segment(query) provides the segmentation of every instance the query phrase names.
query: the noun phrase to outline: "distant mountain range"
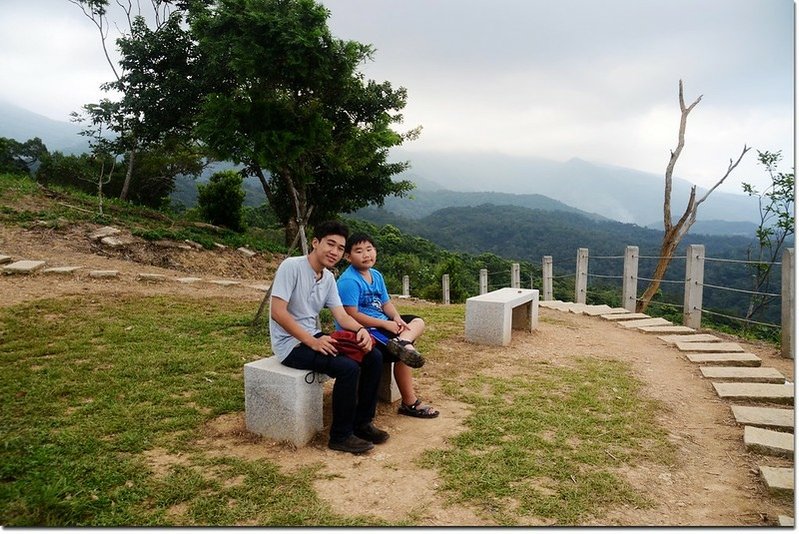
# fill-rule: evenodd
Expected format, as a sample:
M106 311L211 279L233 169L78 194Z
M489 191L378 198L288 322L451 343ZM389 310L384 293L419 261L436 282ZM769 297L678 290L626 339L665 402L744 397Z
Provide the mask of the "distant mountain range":
M400 150L396 155L398 159L410 161L411 168L404 177L413 180L423 188L435 188L462 191L544 195L585 212L598 214L618 221L646 225L657 219L663 210L664 179L661 175L615 166L594 163L575 158L565 162L509 156L500 154L423 152ZM740 221L759 222L757 200L742 194L732 194L715 190L699 208L697 220ZM674 177L672 197L672 211L681 215L689 196L692 183ZM697 187L698 196L707 191Z
M662 176L626 168L597 164L575 158L566 162L492 154L425 152L415 152L402 149L395 154L396 159L410 161L411 169L399 177L415 182L418 188L405 198L386 198L384 209L401 217L419 219L444 208L474 206L487 203L578 214L593 220L613 220L661 229L658 217L662 212L663 182ZM7 137L22 141L39 136L50 151L58 150L68 154L88 152L88 141L79 134L80 126L67 122L56 121L0 100L0 137ZM752 235L758 216L756 200L746 196L715 191L700 208L693 233ZM190 178L177 181L173 200L187 206L196 204L196 186ZM673 192L673 213L680 215L687 200L691 184L675 177ZM259 183L255 178L245 180L246 205L258 205L266 201ZM205 173L201 182L211 174Z
M38 137L42 140L49 151L60 151L65 154L81 154L89 151L89 144L87 139L80 135L81 127L73 123L54 120L27 110L4 101L0 101L0 137L10 138L22 142Z

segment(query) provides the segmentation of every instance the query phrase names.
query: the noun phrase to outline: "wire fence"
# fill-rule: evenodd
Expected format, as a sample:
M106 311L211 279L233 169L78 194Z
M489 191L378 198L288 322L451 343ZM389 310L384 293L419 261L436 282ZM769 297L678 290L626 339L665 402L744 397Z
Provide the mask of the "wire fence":
M559 290L552 285L555 280L574 280L575 301L583 302L588 294L595 301L607 296L609 288L621 286L629 295L621 294L625 307L634 306L639 299L639 284L657 282L662 286L684 286L684 304L651 299L650 305L684 311L684 324L689 325L689 316L695 316L698 321L702 314L753 325L780 329L781 325L751 318L751 303L746 317L736 316L722 308L707 309L702 303L704 290L710 291L729 292L755 299L760 299L772 307L775 301L785 299L785 287L781 293L765 290L734 287L704 281L704 262L735 265L782 267L784 262L767 263L763 261L708 257L704 257L704 246L690 245L685 255L671 257L670 261L685 260L685 279L658 279L638 275L638 260L664 260L662 256L632 254L622 255L604 255L590 256L582 249L578 251L577 261L555 263L551 256L545 257L542 270L546 277L540 276L526 263L524 272L520 267L522 263L515 263L510 269L496 270L481 272L480 291L490 291L515 285L535 287L538 282L550 293L546 298L553 298L552 291L563 293L565 287L571 292L571 284L559 284ZM625 274L619 274L615 267L605 262L623 260L618 268ZM689 297L690 292L695 292L699 299L693 302ZM635 261L635 269L628 270L628 261ZM791 267L793 249L789 249ZM673 291L662 295L674 297ZM592 280L596 283L589 287L588 280ZM772 309L765 317L774 316ZM783 315L781 319L784 325L786 320ZM652 263L646 267L654 269ZM595 267L589 271L589 264ZM668 267L673 270L673 263ZM702 266L698 271L696 265Z

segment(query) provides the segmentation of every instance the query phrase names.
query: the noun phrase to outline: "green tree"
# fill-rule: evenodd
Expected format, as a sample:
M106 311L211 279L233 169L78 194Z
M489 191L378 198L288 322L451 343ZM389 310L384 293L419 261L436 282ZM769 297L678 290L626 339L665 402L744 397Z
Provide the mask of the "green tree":
M190 20L206 76L203 85L208 88L198 120L196 131L217 158L244 164L246 173L259 178L271 207L287 229L287 244L304 224L312 224L341 212L351 212L370 203L380 204L387 195L401 195L412 188L410 181L392 181L392 176L407 168L407 163L388 163L388 149L416 136L418 129L402 134L391 129L392 124L403 120L399 112L406 104L405 88L394 89L389 82L366 81L356 69L374 53L369 45L333 38L327 25L328 11L314 0L219 0L208 5L196 4Z
M772 285L771 275L774 265L779 259L785 240L795 233L794 203L795 187L795 174L778 171L777 166L782 158L781 151L773 153L767 151L763 152L758 150L758 161L765 169L771 180L771 184L762 191L758 191L751 183L742 183L743 190L751 197L757 197L760 217L760 222L756 230L757 248L750 247L747 252L748 259L756 263L748 264L752 278L752 292L745 319L752 319L776 298L765 293L770 293Z
M0 173L31 174L33 165L41 161L42 157L48 153L47 149L41 139L37 137L28 140L22 143L13 139L0 137Z
M198 189L198 207L203 218L213 224L223 226L235 231L240 231L242 227L242 207L245 195L242 186L242 176L234 171L228 170L214 173L207 184L199 184Z
M185 2L169 0L150 0L151 13L145 18L139 2L115 2L118 15L114 24L120 33L116 41L121 57L118 65L112 61L108 50L109 20L109 0L68 0L80 8L99 30L103 50L113 74L113 81L101 85L103 89L121 95L118 100L107 99L83 106L83 112L73 114L73 120L89 125L83 134L93 137L92 150L99 156L110 154L123 157L126 169L120 188L114 188L122 200L149 197L151 181L141 179L142 174L175 180L171 168L188 166L194 168L205 163L191 134L191 117L197 107L200 90L193 57L194 46L188 30L184 28ZM140 155L146 158L147 171L136 171ZM186 156L195 153L196 162L187 165ZM165 157L177 148L175 161ZM162 162L162 169L153 170L155 160ZM138 192L130 190L138 184Z

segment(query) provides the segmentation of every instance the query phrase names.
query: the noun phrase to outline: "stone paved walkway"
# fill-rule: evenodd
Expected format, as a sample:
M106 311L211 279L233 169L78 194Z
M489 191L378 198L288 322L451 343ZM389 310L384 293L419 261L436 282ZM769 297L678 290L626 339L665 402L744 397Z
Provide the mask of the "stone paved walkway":
M747 449L762 454L794 458L794 409L770 407L775 404L794 405L794 386L776 369L761 367L761 359L754 354L748 353L738 343L731 343L709 334L698 333L692 328L673 324L666 320L615 308L613 314L607 311L607 306L601 305L597 306L558 301L540 301L540 307L573 313L598 316L621 327L634 328L644 333L665 334L658 338L684 354L689 362L700 364L701 375L713 381L712 385L721 399L748 403L745 405L730 405L736 422L743 425L742 438ZM762 483L772 493L794 495L794 468L759 466ZM795 523L793 517L779 516L780 526L791 526Z
M44 275L74 275L85 271L89 278L98 279L118 278L121 273L117 270L102 270L86 268L82 266L61 266L45 267L47 261L19 259L15 261L12 257L0 254L0 272L4 275L27 275L36 273ZM170 277L166 275L156 273L136 272L135 276L138 281L147 283L158 282L170 282L188 284L202 282L225 286L243 286L261 292L266 292L270 286L263 284L247 284L240 280L188 277Z

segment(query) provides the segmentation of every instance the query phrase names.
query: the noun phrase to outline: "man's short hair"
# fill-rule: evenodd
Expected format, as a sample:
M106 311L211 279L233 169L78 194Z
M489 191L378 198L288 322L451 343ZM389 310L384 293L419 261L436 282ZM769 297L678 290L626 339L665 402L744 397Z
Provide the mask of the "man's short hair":
M376 249L376 244L370 235L366 233L362 232L357 232L349 237L346 242L345 247L345 253L350 253L352 248L356 245L362 243L367 242L371 244Z
M337 235L341 236L346 240L349 235L349 229L343 222L336 220L329 220L316 225L313 232L313 238L321 241L325 237L331 235Z

